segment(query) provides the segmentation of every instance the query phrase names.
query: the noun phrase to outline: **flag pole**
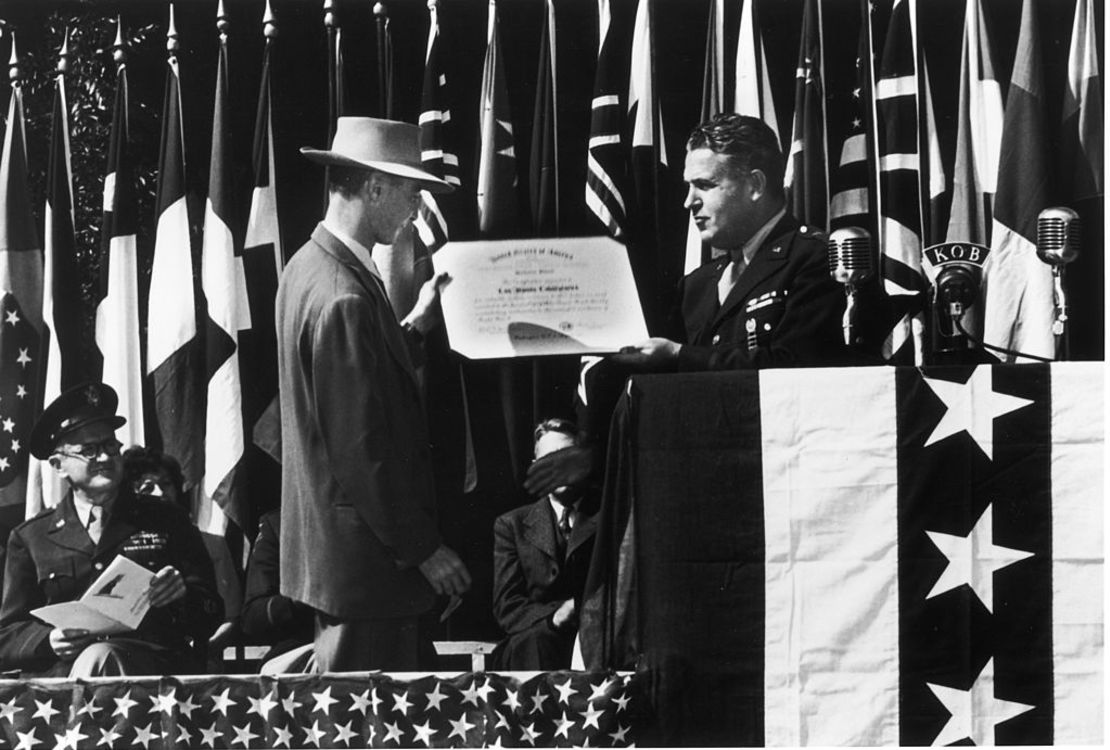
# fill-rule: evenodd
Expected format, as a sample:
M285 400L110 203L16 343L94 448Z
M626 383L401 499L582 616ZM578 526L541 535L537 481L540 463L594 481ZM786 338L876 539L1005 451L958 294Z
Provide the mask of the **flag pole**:
M379 98L379 112L385 119L392 119L393 98L392 93L392 66L388 10L384 2L380 0L373 5L373 12L376 20Z

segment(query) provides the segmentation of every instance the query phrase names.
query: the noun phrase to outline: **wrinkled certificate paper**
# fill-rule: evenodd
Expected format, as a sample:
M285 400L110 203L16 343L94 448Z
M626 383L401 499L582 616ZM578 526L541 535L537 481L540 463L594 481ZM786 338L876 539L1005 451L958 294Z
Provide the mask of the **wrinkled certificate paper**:
M607 237L451 242L434 255L435 270L448 272L452 279L442 291L442 307L450 345L455 351L471 359L482 359L565 354L608 353L646 339L648 335L625 246Z

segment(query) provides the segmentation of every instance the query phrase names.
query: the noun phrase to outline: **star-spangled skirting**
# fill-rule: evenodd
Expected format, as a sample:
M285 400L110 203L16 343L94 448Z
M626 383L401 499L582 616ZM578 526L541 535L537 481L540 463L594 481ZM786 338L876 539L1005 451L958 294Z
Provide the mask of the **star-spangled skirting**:
M550 672L525 678L491 673L477 673L446 677L432 675L408 679L380 674L174 677L79 681L58 680L0 681L0 748L59 750L218 748L504 747L632 747L639 702L633 698L638 686L635 676L610 673Z

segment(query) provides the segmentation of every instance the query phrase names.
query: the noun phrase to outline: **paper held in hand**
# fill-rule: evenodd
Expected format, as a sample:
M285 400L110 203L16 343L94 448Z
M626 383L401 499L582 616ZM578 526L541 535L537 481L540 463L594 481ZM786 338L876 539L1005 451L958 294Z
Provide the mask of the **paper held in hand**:
M149 592L150 582L154 574L149 570L124 556L117 556L89 588L80 600L53 604L32 610L31 614L49 624L62 629L83 629L94 635L108 635L134 631L150 608Z
M442 309L450 343L453 350L471 359L505 358L538 355L610 353L649 337L625 246L607 237L586 237L449 243L434 255L435 270L448 272L452 279L442 290Z

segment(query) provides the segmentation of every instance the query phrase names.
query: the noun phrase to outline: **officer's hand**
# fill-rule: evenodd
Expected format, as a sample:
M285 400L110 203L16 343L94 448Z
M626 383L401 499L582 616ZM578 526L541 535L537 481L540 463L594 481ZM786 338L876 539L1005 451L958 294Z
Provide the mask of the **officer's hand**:
M437 594L450 596L463 594L470 588L471 579L466 567L454 551L441 544L426 560L419 565L419 569L431 585Z
M441 271L422 285L418 294L418 298L412 309L402 322L402 325L406 324L410 325L423 335L433 328L437 321L435 308L442 289L452 279L447 272Z
M58 657L64 661L71 661L77 657L86 646L94 640L94 636L84 629L68 629L54 628L49 635L49 643Z
M558 630L563 630L575 624L577 620L576 613L576 607L574 599L568 599L552 614L552 624Z
M185 597L186 593L185 583L179 571L174 566L165 566L152 577L148 593L150 601L152 607L163 607Z
M624 347L617 354L611 355L611 359L616 363L629 366L653 366L664 365L672 362L677 358L681 345L665 338L654 337L633 345Z
M533 497L543 497L561 487L582 484L590 475L594 466L595 448L587 445L567 447L547 454L536 460L529 466L523 485L525 490Z

